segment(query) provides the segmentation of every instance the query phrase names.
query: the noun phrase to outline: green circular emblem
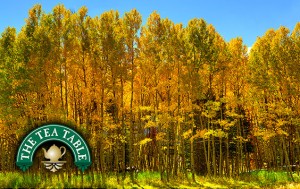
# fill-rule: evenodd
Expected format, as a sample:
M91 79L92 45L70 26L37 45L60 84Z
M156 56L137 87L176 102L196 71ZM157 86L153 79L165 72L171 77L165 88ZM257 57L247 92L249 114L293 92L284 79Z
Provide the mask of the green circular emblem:
M19 147L17 155L17 161L16 163L19 168L24 171L28 169L33 163L33 156L38 147L42 144L49 141L60 141L71 149L74 156L75 165L81 170L84 171L87 167L91 165L91 158L89 149L87 144L85 141L77 132L70 128L63 125L55 124L49 124L37 128L30 132L24 139ZM45 157L45 158L50 160L48 161L43 161L47 169L49 169L54 172L62 167L65 161L58 161L65 153L67 149L63 146L59 147L53 145L47 150L43 148Z

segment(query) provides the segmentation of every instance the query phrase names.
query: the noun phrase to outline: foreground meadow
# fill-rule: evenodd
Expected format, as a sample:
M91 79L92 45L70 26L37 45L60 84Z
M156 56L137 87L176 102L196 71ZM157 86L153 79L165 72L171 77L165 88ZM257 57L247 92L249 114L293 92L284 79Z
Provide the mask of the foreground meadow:
M99 174L85 174L78 176L74 175L68 180L67 175L59 174L55 174L44 176L34 174L17 172L0 173L0 179L1 187L6 188L84 188L156 188L300 188L300 176L293 174L295 182L294 182L287 176L286 172L278 172L261 170L243 174L238 178L212 178L201 176L196 176L196 182L193 182L190 174L188 180L180 177L171 179L169 183L161 182L159 173L155 172L144 172L136 174L136 183L132 183L128 174L123 182L122 179L117 180L117 174L107 174L106 182L104 185L102 176Z

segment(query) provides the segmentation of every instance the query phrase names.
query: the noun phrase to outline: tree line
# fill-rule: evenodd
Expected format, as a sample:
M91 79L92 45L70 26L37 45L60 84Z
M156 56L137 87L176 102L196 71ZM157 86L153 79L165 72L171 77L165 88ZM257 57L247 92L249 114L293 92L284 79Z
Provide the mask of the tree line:
M40 5L35 5L29 12L26 22L18 34L15 28L9 27L2 32L0 40L0 164L0 171L12 171L17 169L15 165L15 155L22 138L32 129L46 123L58 122L74 126L88 141L93 157L93 164L89 171L101 173L104 179L108 172L125 173L126 167L134 167L143 171L159 171L162 180L178 177L187 177L190 172L195 180L195 173L211 176L236 176L247 171L264 168L279 170L297 162L300 157L299 138L300 113L300 22L291 33L287 27L268 30L262 37L258 37L249 54L241 38L236 38L226 42L213 26L202 19L195 18L189 21L186 27L181 24L176 24L167 18L161 18L157 11L151 14L143 26L141 14L134 9L120 16L118 11L109 11L91 18L86 7L80 8L77 12L73 12L62 5L55 6L51 13L45 13ZM132 181L135 175L131 173Z

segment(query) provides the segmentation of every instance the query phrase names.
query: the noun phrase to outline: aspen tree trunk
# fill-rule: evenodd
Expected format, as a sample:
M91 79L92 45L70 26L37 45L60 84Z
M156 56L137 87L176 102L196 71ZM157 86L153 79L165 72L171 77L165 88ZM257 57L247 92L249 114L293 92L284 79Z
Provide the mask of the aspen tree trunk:
M64 75L65 79L65 102L66 118L68 119L69 114L68 101L68 80L67 69L67 65L66 61L64 61L65 67Z
M3 145L4 147L3 143L3 139L1 137L0 139L0 151L3 153L0 153L0 170L1 172L5 172L4 169L4 164L3 163L4 159L3 155L4 156L3 154L4 150Z
M273 164L273 170L275 170L276 172L277 168L277 150L276 145L277 147L276 143L276 139L274 138L275 139L271 139L273 140L273 144L271 148L272 148L272 150L273 154L272 152L273 158L272 157Z
M104 158L103 141L103 133L102 133L104 129L104 97L105 93L104 88L104 77L103 79L104 70L102 70L101 77L101 95L100 112L100 118L101 116L100 122L99 145L100 151L99 149L100 161L100 166L102 178L102 182L105 186L106 184L106 180L105 165Z
M213 165L214 176L215 178L217 174L217 170L216 157L216 153L215 144L216 146L215 141L215 137L216 136L212 135L212 148L213 152L212 157L213 155L212 159ZM213 123L212 125L212 129L214 130Z
M210 172L209 165L208 155L207 151L205 138L203 136L203 144L205 159L206 160L207 172L208 172L207 175L210 176Z
M129 165L131 168L134 164L134 160L135 152L133 144L134 144L134 127L133 108L134 90L134 55L133 53L135 52L132 52L131 59L131 72L132 70L131 80L130 87L131 85L130 102L130 131L129 148ZM134 177L133 172L130 172L130 177L132 182L134 181ZM133 48L133 43L132 46ZM124 170L125 172L125 169Z
M173 135L174 131L173 129L173 125L170 121L168 117L167 126L167 139L168 143L167 148L167 156L166 160L167 166L166 168L167 172L167 182L169 182L170 173L172 172L171 167L172 169L171 160L171 156L170 152L171 148L170 149L171 144L171 140L172 142L173 138L169 136L172 135ZM168 91L167 91L168 109L168 116L171 116L170 105L171 105L170 92L170 87L171 87L169 83L167 85ZM170 82L170 74L168 77L168 82ZM173 144L172 145L174 148Z
M122 78L121 82L121 86L122 88L121 93L122 91L121 98L121 123L123 135L124 138L125 136L125 140L127 139L126 132L126 127L124 121L125 117L124 112L124 82ZM122 169L122 181L124 181L126 177L126 171L125 173L126 165L126 143L124 140L122 147L122 165L121 163ZM119 164L117 165L118 169L118 174L119 172L119 168L120 168Z
M186 160L185 155L186 154L182 153L182 170L186 179L187 179L190 184L190 182L188 176L187 166L186 165ZM184 144L185 142L183 138L184 137L181 137L181 141L182 145L181 148L182 152L185 152L185 144Z
M64 109L64 105L63 92L63 80L61 75L59 79L61 80L59 80L60 82L60 96L61 104L61 108ZM60 63L60 74L62 70L62 63Z
M223 174L223 159L222 144L222 138L220 135L219 142L219 150L220 148L219 156L219 176L222 176Z
M190 156L191 166L191 170L193 182L196 182L195 177L195 168L194 153L194 141L193 136L190 139ZM191 120L192 118L191 130L193 135L194 135L194 123L195 123L194 119L194 115L193 113ZM189 103L191 106L192 102L191 95L189 94Z
M207 168L209 178L211 175L211 168L210 163L211 159L210 161L211 153L211 146L210 141L211 143L210 138L211 136L209 135L207 139L208 144L207 151ZM210 123L208 118L207 122L208 120L208 131L210 128Z
M281 170L283 168L284 164L284 152L281 150L279 151L280 155L280 164ZM278 143L282 145L280 145L283 149L283 144L281 140L280 138L278 142L280 142Z
M204 153L206 166L207 168L207 172L209 172L208 175L210 175L209 163L207 150L205 137L202 137L202 141ZM200 115L199 120L200 118L201 130L205 129L204 126L203 120L203 116Z
M178 171L180 164L180 153L179 155L180 146L178 145L180 140L180 136L179 136L180 134L178 133L181 133L179 129L180 125L180 124L177 120L175 131L176 129L175 138L174 150L173 161L173 170L172 174L173 176L177 176L178 175Z
M227 136L226 141L226 176L229 177L230 177L230 172L229 157L229 140Z
M242 142L240 137L237 141L236 160L235 173L237 177L240 173L240 171L242 164ZM241 126L241 119L239 119L237 126L237 136L242 137ZM240 114L240 111L238 111L238 114Z
M296 170L298 176L299 176L299 172L300 160L300 149L299 145L300 144L296 145L296 153L299 155L295 158L297 159ZM299 131L297 127L296 130L296 138L299 139L300 138L299 133Z
M210 138L212 138L212 157L213 155L212 160L213 166L214 176L216 176L216 172L215 157L215 146L214 135L210 136L209 135L208 142L208 159L210 163L211 149L210 142ZM209 74L209 91L212 95L212 86L213 76L211 72ZM209 118L208 121L208 130L212 129L213 131L214 129L214 128L212 124L211 123L211 118ZM210 172L209 171L209 176L211 176ZM210 169L211 165L209 168Z
M288 176L290 176L290 177L294 183L294 179L292 173L291 166L287 150L286 144L284 139L282 135L281 137L281 139L283 146L283 151L285 155L285 159L286 165L288 169L287 174L288 172Z
M167 129L167 142L168 140L167 148L166 161L165 159L166 165L166 172L167 182L169 182L170 172L170 162L171 164L170 159L170 138L169 134L170 136L170 131L168 127ZM167 124L169 124L168 122ZM167 126L169 127L171 126Z
M223 151L222 147L223 141L223 136L219 136L219 150L220 148L219 157L219 176L223 176L223 168L224 164L223 155ZM221 99L223 99L226 94L226 86L225 73L223 68L222 70L221 77L222 75L221 84ZM224 120L224 116L223 118L224 112L223 113L224 108L224 104L225 103L221 102L220 109L220 119L221 121ZM221 128L222 131L224 131L224 128Z
M179 81L180 75L180 65L178 60L177 62L177 122L175 128L176 133L175 134L174 154L173 159L173 175L176 176L177 176L177 172L179 168L179 162L177 162L181 159L180 156L179 152L181 147L178 145L176 144L179 144L179 140L180 142L181 141L181 131L179 119L181 118L181 113L180 111L181 107L180 90L180 79ZM183 145L181 142L180 143L182 145Z
M195 175L195 169L194 165L195 167L194 156L194 140L192 137L190 141L191 149L191 153L190 151L191 155L191 166L192 176L193 182L196 182Z
M163 178L164 166L163 159L164 159L162 150L161 147L162 149L161 142L159 141L157 141L158 158L159 169L161 181L165 180ZM160 127L159 127L157 122L158 114L158 109L159 105L158 100L158 93L157 89L155 89L155 124L158 129L158 133L162 132L161 131ZM158 86L157 69L156 67L155 69L155 85L156 87Z
M73 106L73 118L76 124L77 122L77 111L76 113L77 107L76 98L75 87L75 83L74 81L72 86L73 96L72 94L74 103L72 104Z

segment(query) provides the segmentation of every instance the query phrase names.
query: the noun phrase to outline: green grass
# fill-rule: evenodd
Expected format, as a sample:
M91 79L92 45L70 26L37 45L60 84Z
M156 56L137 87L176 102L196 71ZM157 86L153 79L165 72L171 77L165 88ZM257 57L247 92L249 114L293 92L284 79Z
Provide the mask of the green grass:
M259 184L259 186L269 186L282 185L287 184L293 182L292 178L286 173L288 172L278 171L274 171L261 170L257 171L253 171L249 173L247 173L241 174L240 179L244 180L245 181L253 181ZM295 182L297 183L299 182L300 184L300 176L299 176L295 173L293 173L293 177Z
M249 173L242 173L239 178L212 177L196 176L196 182L192 182L191 176L190 174L188 179L181 175L176 178L170 178L169 182L166 182L166 175L164 175L164 181L161 181L159 172L141 172L135 176L136 183L132 183L128 173L122 182L122 175L119 175L119 183L116 174L112 173L106 175L105 183L103 183L103 178L101 174L84 174L83 177L74 175L73 175L68 183L67 175L57 174L51 174L47 177L39 175L34 175L29 173L17 172L0 173L0 187L7 188L83 188L124 188L143 188L147 189L154 188L225 188L300 188L300 176L293 174L295 182L293 182L286 172L279 172L262 170L258 171L253 171ZM64 176L65 180L62 180L62 176Z

